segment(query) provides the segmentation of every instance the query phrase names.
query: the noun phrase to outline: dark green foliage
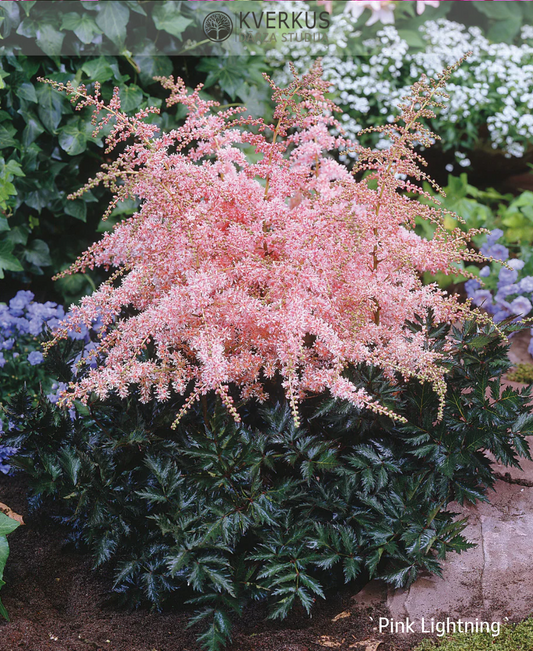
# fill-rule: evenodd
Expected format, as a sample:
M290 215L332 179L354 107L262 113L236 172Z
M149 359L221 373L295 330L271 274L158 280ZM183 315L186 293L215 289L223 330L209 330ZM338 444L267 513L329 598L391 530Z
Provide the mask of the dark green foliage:
M271 618L284 618L294 605L310 611L314 603L342 584L380 577L395 586L409 585L422 570L437 573L447 552L464 550L470 546L461 534L465 524L445 509L451 501L482 501L495 480L485 450L506 464L518 465L518 456L529 456L524 437L533 433L533 416L529 410L530 391L501 390L500 378L509 368L505 346L494 327L467 323L462 329L411 324L414 331L427 327L429 346L443 351L449 372L444 419L437 423L438 399L428 384L386 378L376 369L363 367L350 370L351 377L387 406L408 419L406 425L320 396L309 400L301 406L302 426L295 430L288 406L278 401L260 408L254 403L239 406L244 424L236 425L216 400L206 400L182 420L175 431L169 427L182 403L142 405L133 398L77 407L81 416L73 420L42 398L37 405L21 394L7 407L14 426L7 442L22 448L14 462L30 477L32 505L42 505L70 526L72 540L91 551L96 566L108 563L115 568L115 591L135 604L147 602L158 608L166 601L191 604L196 610L191 623L202 623L201 643L213 651L230 639L231 621L250 600L268 600ZM446 335L453 343L451 353L443 350ZM507 333L519 327L504 323Z

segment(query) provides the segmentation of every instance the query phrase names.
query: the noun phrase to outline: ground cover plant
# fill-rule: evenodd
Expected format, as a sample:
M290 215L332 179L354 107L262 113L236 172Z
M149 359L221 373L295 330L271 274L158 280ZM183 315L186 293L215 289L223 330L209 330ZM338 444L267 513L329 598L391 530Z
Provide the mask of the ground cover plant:
M192 622L204 623L199 639L213 651L230 639L231 621L251 599L267 599L272 617L282 618L294 607L310 611L314 602L342 583L379 576L395 586L410 584L421 570L437 572L446 553L469 547L461 534L464 525L445 510L448 502L483 499L494 480L484 449L512 466L529 453L524 437L532 432L529 391L501 390L500 378L509 367L504 337L523 326L505 321L498 325L433 284L423 285L421 272L454 272L459 261L485 261L467 244L479 231L448 230L437 201L419 202L411 195L433 198L407 179L424 180L413 145L434 138L420 120L431 118L454 66L435 79L416 82L397 122L380 129L393 143L386 151L370 151L330 132L340 129L318 65L284 89L272 85L277 106L272 125L236 109L219 109L196 91L189 94L181 80L163 79L170 105L181 103L189 113L183 125L165 134L145 119L156 107L131 117L121 112L118 91L109 104L83 86L51 82L55 89L69 93L76 107L95 109L95 126L108 125L107 148L120 144L120 152L87 187L106 184L116 195L109 208L132 196L140 200L140 209L103 236L70 270L75 273L101 265L111 273L108 281L70 310L69 319L47 347L50 372L67 385L58 403L20 393L4 408L11 427L5 441L20 451L12 462L25 470L31 482L33 507L44 505L71 527L73 541L90 548L97 564L111 563L116 571L116 590L135 603L187 602L199 609ZM331 157L330 152L356 148L362 179ZM89 328L99 321L97 339L84 354L82 341L68 341L69 333ZM417 216L436 223L434 238L427 241L414 233Z
M499 636L495 638L490 633L464 634L455 635L450 638L439 641L426 640L417 647L414 651L463 651L527 651L533 647L533 620L529 619L517 624L503 624Z

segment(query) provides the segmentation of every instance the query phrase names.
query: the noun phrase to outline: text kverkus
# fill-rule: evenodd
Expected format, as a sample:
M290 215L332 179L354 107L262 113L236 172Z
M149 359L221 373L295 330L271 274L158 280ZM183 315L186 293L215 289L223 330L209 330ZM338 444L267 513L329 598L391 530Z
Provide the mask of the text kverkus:
M419 621L408 618L401 620L396 620L392 618L379 617L379 632L398 633L421 633L436 634L438 638L448 634L459 633L472 633L487 632L491 633L493 637L499 636L501 628L501 622L496 622L480 621L477 617L473 622L472 620L466 621L459 619L455 620L449 617L443 620L438 620L434 618L427 619L422 617Z

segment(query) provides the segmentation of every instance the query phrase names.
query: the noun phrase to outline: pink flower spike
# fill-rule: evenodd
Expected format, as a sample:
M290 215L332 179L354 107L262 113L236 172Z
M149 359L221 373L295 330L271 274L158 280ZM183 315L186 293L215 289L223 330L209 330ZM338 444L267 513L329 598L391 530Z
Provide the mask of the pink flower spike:
M121 148L119 154L85 188L103 184L115 193L107 214L121 200L132 196L139 201L139 212L117 224L73 264L70 273L101 267L111 272L108 280L71 310L54 342L100 318L102 325L91 359L97 361L62 393L63 404L133 394L142 402L183 399L176 420L205 395L217 395L236 421L240 421L236 400L267 401L269 388L283 389L298 427L299 405L306 397L322 393L400 420L349 378L348 369L363 364L379 367L393 382L411 378L430 383L443 402L446 387L443 354L429 346L425 327L414 333L408 323L426 323L430 315L437 323L454 322L473 311L435 285L422 285L420 274L427 271L455 274L458 261L483 261L467 244L477 232L447 231L440 205L416 183L430 180L421 168L415 145L430 146L434 137L424 125L444 94L444 84L456 67L452 66L435 80L421 79L404 102L400 121L376 129L392 142L390 148L373 152L344 139L335 104L326 97L329 90L318 62L308 74L294 80L287 88L279 88L267 77L276 107L272 124L246 116L244 108L216 109L216 103L202 99L199 87L189 94L182 79L160 79L169 96L167 105L182 104L188 112L184 122L166 134L144 121L155 108L143 110L131 118L121 110L118 92L105 104L97 87L91 96L84 87L48 81L55 88L69 93L76 108L92 107L96 131L108 124L107 149ZM414 232L417 216L436 224L435 236L429 242ZM351 171L338 161L337 152L352 148L358 156L357 169Z

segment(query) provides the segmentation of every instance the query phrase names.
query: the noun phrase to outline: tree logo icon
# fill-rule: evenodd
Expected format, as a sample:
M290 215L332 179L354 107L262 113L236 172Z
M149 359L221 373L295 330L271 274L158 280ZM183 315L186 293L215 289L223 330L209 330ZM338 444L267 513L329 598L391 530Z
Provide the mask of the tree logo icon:
M226 40L232 33L233 29L233 25L229 16L221 11L216 11L208 14L203 23L203 30L207 38L215 42L221 42Z

